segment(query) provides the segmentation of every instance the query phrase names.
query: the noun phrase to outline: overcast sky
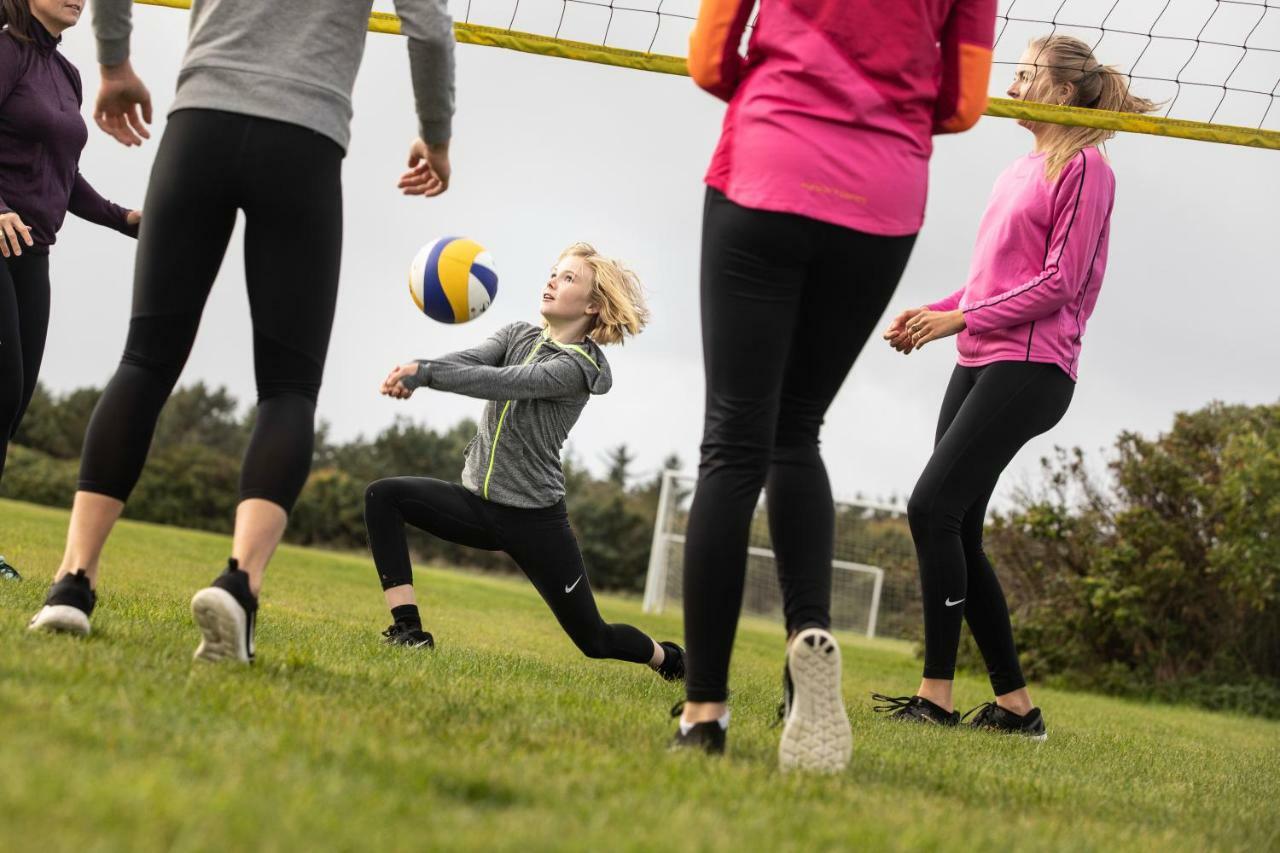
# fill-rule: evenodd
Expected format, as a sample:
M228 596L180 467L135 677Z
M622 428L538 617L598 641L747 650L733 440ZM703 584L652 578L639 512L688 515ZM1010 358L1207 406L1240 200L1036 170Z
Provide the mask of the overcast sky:
M338 313L318 412L338 440L373 434L403 413L441 429L480 412L480 402L424 391L406 403L377 396L378 382L397 363L467 346L506 322L537 319L539 286L562 246L583 239L634 266L650 292L653 323L636 341L608 350L616 380L611 394L592 400L569 441L574 454L597 467L606 449L625 442L638 456L637 471L653 470L673 451L693 470L701 431L702 382L697 280L703 173L717 138L724 105L680 78L459 45L452 189L438 200L405 199L394 189L415 125L404 41L396 36L370 35L355 93L353 140L344 168L346 225ZM1276 401L1280 350L1270 320L1279 314L1280 156L1278 152L1124 134L1108 146L1118 183L1108 273L1086 337L1075 398L1062 424L1021 452L1002 481L1000 496L1036 477L1037 460L1059 443L1098 452L1125 428L1152 433L1169 427L1173 414L1216 399L1253 404ZM823 450L837 494L884 498L908 494L930 453L937 409L955 357L951 340L904 358L873 338L829 412ZM42 381L56 391L107 382L122 351L129 313L134 243L70 217L52 254L53 311ZM1031 148L1032 136L1009 120L986 118L972 132L937 139L925 226L890 312L940 298L963 284L973 240L992 183L1004 166ZM141 149L125 149L92 127L81 170L105 196L127 206L140 205L185 44L187 13L139 6L135 11L134 60L158 107L153 139ZM419 245L445 234L470 236L490 248L500 275L499 296L488 314L466 326L442 326L417 313L406 289L406 269ZM201 331L181 381L225 385L246 404L254 398L250 325L243 283L242 230L238 229L206 310ZM98 82L88 15L64 40L63 52L82 70L88 117ZM993 91L1002 91L1008 70L997 68Z

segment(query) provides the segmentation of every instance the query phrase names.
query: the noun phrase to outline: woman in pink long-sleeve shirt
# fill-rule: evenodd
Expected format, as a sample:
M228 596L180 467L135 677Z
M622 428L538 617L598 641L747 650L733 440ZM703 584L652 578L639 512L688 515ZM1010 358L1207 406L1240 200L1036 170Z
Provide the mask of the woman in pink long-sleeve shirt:
M995 17L995 0L762 0L745 59L738 50L754 0L703 0L689 52L689 71L698 85L729 102L721 136L706 177L701 284L706 404L700 475L689 518L684 567L685 632L688 645L687 698L673 745L716 753L725 746L729 664L743 592L751 517L764 487L789 636L785 723L779 753L782 769L839 770L850 760L851 735L840 692L840 654L829 629L835 509L818 445L823 417L898 283L923 217L932 136L971 127L985 108Z
M906 354L935 339L957 334L958 363L943 400L934 451L909 500L908 516L919 560L925 619L925 659L922 683L915 697L878 697L896 719L957 725L951 690L962 619L967 621L986 662L996 699L980 707L971 725L1045 739L1044 716L1031 702L1018 661L1005 597L981 543L986 506L1002 471L1027 441L1053 427L1067 411L1077 376L1082 338L1103 282L1116 180L1099 146L1114 133L1097 129L1019 122L1035 135L1035 149L1009 166L997 181L983 217L966 285L943 300L899 314L884 335L894 348ZM1087 44L1065 35L1034 40L1021 60L1008 93L1014 99L1143 113L1155 105L1129 94L1123 75L1095 60Z

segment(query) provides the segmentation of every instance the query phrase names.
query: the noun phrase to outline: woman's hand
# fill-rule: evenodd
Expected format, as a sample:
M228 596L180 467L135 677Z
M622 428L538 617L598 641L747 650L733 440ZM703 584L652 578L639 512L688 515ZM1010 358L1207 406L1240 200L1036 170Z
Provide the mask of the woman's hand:
M438 196L447 190L451 172L448 143L429 145L419 138L412 143L408 159L409 169L399 179L398 186L405 195L419 195L425 197Z
M30 234L30 230L17 213L11 211L0 214L0 253L3 257L18 256L22 255L22 244L24 241L27 247L33 246L33 240Z
M936 311L924 310L919 312L906 323L906 330L910 344L917 350L922 348L928 342L956 334L966 328L963 310L958 309L950 311Z
M151 137L146 125L152 122L152 106L149 91L127 60L118 66L101 66L101 83L95 104L93 115L99 127L123 145L130 146L141 145L142 141Z
M920 307L904 310L894 319L884 333L883 337L890 345L894 349L905 354L909 353L913 348L909 334L906 329L908 322L928 309Z
M139 224L142 217L142 210L130 210L127 215L126 221L129 226L134 226Z
M419 365L415 362L410 362L396 367L391 371L383 382L380 390L383 395L398 399L407 399L412 396L414 389L405 387L400 380L414 375L419 371Z

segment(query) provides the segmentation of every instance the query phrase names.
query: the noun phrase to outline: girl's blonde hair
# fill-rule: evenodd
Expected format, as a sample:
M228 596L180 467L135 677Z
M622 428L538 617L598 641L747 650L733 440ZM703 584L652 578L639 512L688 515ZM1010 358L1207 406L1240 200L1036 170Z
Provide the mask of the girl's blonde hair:
M600 308L589 334L596 343L603 345L623 343L626 337L637 335L647 324L649 315L640 281L636 275L618 260L603 256L591 245L585 242L577 242L566 248L557 259L557 263L567 257L581 258L591 269L593 274L592 299Z
M1091 47L1081 40L1070 36L1054 34L1033 39L1028 46L1035 52L1034 64L1037 72L1028 100L1104 110L1138 113L1151 112L1158 104L1130 93L1126 76L1113 66L1102 65L1094 56ZM1101 145L1115 135L1115 131L1096 128L1062 125L1055 125L1044 137L1044 146L1047 151L1045 174L1048 180L1055 181L1066 164L1082 149ZM1052 93L1064 85L1070 86L1070 94L1065 101L1060 101Z

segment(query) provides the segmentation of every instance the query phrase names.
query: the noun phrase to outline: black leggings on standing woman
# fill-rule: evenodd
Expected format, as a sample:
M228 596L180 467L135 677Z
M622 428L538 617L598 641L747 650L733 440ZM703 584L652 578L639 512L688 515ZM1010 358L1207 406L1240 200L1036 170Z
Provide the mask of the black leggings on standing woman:
M342 235L341 148L335 141L301 126L229 112L189 109L171 114L153 166L136 262L132 313L124 355L91 418L82 454L79 489L126 500L142 471L159 414L183 368L196 335L203 308L224 255L239 210L245 211L245 276L252 319L252 344L258 392L258 412L241 472L240 499L263 498L290 510L309 474L314 440L314 412L327 352L336 299ZM224 346L250 347L250 339L238 329L223 329Z
M3 474L9 441L15 436L35 390L44 350L50 310L49 255L27 249L22 255L0 259L0 478Z
M766 489L769 523L788 631L829 626L835 507L819 448L819 435L825 413L895 290L913 247L915 236L889 237L867 234L795 215L744 208L709 188L704 213L701 288L706 396L706 410L699 477L688 524L683 588L687 653L687 698L695 702L719 702L727 699L729 662L743 595L750 524L762 487Z
M983 527L987 506L1002 471L1028 440L1053 428L1067 411L1075 386L1069 375L1056 365L1027 362L998 362L980 367L956 366L945 394L938 421L934 452L914 489L908 505L908 517L917 552L922 588L925 629L924 678L953 680L962 620L967 621L986 663L995 695L1000 696L1024 687L1004 593L983 547Z

